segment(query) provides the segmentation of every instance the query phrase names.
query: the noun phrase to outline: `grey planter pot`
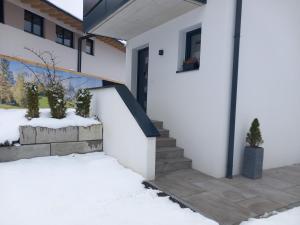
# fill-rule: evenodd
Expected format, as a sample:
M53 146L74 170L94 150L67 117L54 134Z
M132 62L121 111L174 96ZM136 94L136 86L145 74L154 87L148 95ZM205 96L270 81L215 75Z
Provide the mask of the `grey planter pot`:
M263 166L264 150L263 148L245 147L244 154L243 167L242 171L242 175L248 178L254 179L258 179L262 177Z

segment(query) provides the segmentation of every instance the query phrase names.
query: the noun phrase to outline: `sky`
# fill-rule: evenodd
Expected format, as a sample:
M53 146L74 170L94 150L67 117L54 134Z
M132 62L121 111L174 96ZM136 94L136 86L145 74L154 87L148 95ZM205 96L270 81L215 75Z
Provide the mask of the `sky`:
M69 13L82 20L83 16L83 0L47 0L50 2L54 4L60 8L61 8Z

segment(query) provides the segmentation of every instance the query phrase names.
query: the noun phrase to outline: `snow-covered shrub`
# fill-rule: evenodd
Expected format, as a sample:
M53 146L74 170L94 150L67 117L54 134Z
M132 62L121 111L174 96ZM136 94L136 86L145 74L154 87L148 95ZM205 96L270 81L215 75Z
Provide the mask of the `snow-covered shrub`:
M92 95L88 89L79 89L76 96L76 114L83 117L88 117L90 113L90 106Z
M46 93L48 100L51 112L52 117L58 119L60 119L65 118L66 114L66 102L64 98L65 96L65 91L63 85L62 86L61 82L57 81L48 86L46 90Z
M34 83L26 83L25 86L26 97L27 109L27 117L30 118L38 118L39 116L39 99L38 88L36 84Z
M5 147L12 146L12 144L8 141L3 142L5 143L0 143L0 147Z

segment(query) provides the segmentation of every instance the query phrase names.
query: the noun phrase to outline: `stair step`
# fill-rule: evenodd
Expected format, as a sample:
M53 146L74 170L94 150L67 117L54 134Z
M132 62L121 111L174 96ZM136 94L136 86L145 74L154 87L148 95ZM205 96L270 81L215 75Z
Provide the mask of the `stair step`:
M156 159L158 160L163 159L167 159L182 158L184 154L184 149L177 147L163 147L161 148L157 148L156 155Z
M169 130L165 129L158 129L159 133L160 133L160 137L169 137Z
M157 129L163 129L163 121L152 120L152 122Z
M157 148L164 147L175 147L176 145L176 139L167 137L158 137L156 140L156 146Z
M183 158L167 159L156 160L156 172L157 174L161 173L172 172L177 170L186 169L190 169L192 165L192 160L185 158L181 157Z

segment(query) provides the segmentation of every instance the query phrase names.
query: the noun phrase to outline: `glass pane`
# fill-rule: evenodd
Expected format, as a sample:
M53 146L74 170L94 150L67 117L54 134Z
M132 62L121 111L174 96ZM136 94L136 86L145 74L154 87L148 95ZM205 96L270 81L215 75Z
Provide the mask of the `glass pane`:
M64 39L64 45L65 45L69 47L71 47L71 40L69 39Z
M43 22L42 18L37 16L33 16L33 33L37 35L42 36L42 24Z
M33 33L37 35L42 36L42 29L40 25L38 25L34 24L33 27Z
M85 49L86 53L91 54L92 54L91 49L92 48L88 45L86 45L86 51Z
M31 22L27 21L25 21L24 24L24 30L28 32L31 32Z
M191 57L195 57L196 58L200 61L200 56L201 40L201 33L196 33L198 34L194 34L191 38Z
M63 29L62 28L57 26L56 29L56 42L62 44L63 44Z
M72 47L73 39L73 33L67 30L64 30L64 45L69 46L67 47Z
M93 42L90 40L86 40L86 43L85 52L89 54L93 54Z
M31 22L31 14L29 12L25 11L24 20L24 30L28 32L31 32L32 23Z
M42 23L42 18L37 16L33 16L33 24L38 25L40 25L41 27Z

